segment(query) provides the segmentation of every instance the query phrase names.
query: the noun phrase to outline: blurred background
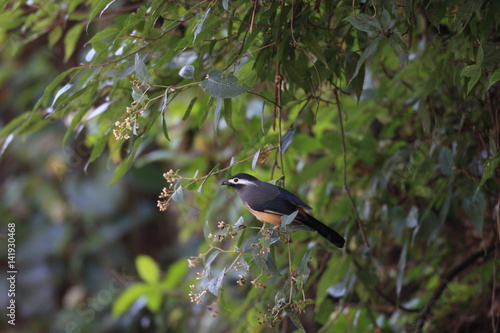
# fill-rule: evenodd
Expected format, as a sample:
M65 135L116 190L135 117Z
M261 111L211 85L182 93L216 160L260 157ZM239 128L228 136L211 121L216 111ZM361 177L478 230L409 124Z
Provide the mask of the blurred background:
M307 299L315 299L299 317L307 332L419 332L422 317L428 332L495 332L500 324L500 300L498 247L500 234L498 153L500 133L498 50L499 5L494 1L461 2L454 7L444 2L408 1L403 9L396 1L377 1L352 8L351 1L212 1L62 1L3 2L0 17L0 178L1 251L0 268L7 273L8 223L15 223L16 327L1 321L4 332L292 332L298 324L286 317L275 327L258 324L259 311L276 301L282 286L270 277L263 278L268 287L265 292L249 284L237 287L238 272L229 273L223 284L223 298L209 294L200 304L190 301L191 284L198 287L197 268L188 268L188 258L210 251L206 225L214 232L220 220L233 224L242 216L249 226L260 226L242 207L234 192L218 186L220 181L238 172L251 172L263 180L284 180L287 188L298 194L314 208L315 215L348 238L348 252L333 251L316 235L306 231L294 232L294 264L311 251L310 276L305 288ZM207 87L198 87L213 67L234 74L251 92L216 99ZM137 120L144 132L128 140L115 140L115 121L123 121L134 100L149 107ZM160 192L170 184L162 175L172 169L178 173L183 190L164 212L157 208ZM284 245L276 246L277 269L286 271L287 253ZM8 304L8 280L0 279L0 303L3 310ZM353 205L364 225L370 249L363 243ZM178 75L185 65L194 65L194 78ZM279 143L287 145L282 158L275 149ZM229 240L220 247L228 249L235 247ZM344 186L346 181L351 190L352 201ZM282 109L274 107L279 96ZM432 315L424 313L430 304ZM255 270L246 279L256 278ZM226 256L227 265L235 258ZM215 316L212 303L219 307Z

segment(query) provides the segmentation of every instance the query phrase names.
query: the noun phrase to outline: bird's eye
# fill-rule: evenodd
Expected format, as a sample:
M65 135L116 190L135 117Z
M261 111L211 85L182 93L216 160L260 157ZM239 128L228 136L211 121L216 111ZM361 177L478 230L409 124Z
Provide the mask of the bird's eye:
M234 178L233 181L234 183L238 183L239 179L238 178Z

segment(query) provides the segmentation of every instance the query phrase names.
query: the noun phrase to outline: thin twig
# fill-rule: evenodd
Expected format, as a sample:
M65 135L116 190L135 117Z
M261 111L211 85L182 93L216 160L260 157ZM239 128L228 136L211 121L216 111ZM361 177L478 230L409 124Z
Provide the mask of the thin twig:
M352 0L352 6L353 16L354 16L356 20L361 21L369 21L375 18L377 14L377 8L375 5L374 0L371 0L372 7L374 8L374 13L371 18L365 19L359 19L356 14L355 11L355 0Z
M418 333L422 332L422 330L427 318L430 314L433 307L439 299L442 294L450 282L459 274L464 270L475 262L480 258L486 258L492 255L495 251L495 244L489 246L485 249L482 248L463 261L457 266L445 275L444 279L440 284L435 290L432 296L422 309L421 308L420 314L417 320L416 325L414 332Z
M346 149L345 134L343 125L341 105L338 94L338 90L334 90L335 98L336 98L340 129L341 133L342 148L343 154L343 185L345 190L347 194L356 217L356 219L364 244L366 248L370 248L369 244L364 231L363 225L354 201L350 192L347 182L347 168L346 153Z

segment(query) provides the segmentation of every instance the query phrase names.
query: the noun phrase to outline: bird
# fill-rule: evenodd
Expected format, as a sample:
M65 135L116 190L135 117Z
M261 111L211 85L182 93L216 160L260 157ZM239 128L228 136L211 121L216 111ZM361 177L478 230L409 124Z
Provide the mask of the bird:
M251 175L244 173L239 173L220 183L220 185L225 185L234 189L243 203L250 212L260 221L270 223L277 226L281 226L281 216L290 215L297 211L299 212L293 222L300 222L319 233L323 237L339 248L343 248L345 244L345 239L337 232L304 211L313 209L299 198L285 189L275 185L262 181Z

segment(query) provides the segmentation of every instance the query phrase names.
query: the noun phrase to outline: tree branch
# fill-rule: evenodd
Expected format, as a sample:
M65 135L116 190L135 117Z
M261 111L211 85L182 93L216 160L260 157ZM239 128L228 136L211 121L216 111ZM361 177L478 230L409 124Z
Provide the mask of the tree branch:
M480 258L488 258L496 251L495 244L489 246L485 249L481 249L476 252L467 258L445 275L444 279L441 283L435 290L433 295L421 310L419 316L417 320L416 325L414 332L418 333L422 332L423 327L427 318L430 314L433 307L440 297L446 288L449 283L459 274L464 270L471 265Z

